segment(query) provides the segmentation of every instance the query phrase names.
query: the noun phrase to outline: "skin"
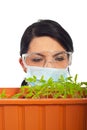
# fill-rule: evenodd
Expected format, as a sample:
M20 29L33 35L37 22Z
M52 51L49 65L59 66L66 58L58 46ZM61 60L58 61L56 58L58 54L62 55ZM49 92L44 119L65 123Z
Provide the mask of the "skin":
M61 46L59 42L54 39L47 36L42 36L44 37L40 36L42 37L35 37L31 42L27 53L37 52L46 51L46 52L49 51L47 52L52 51L65 51L65 49ZM26 72L26 69L23 63L22 58L21 59L20 57L19 62L21 65L24 71ZM52 58L52 56L46 55L46 60L50 61ZM46 67L52 67L52 65L49 61L48 64L47 63Z

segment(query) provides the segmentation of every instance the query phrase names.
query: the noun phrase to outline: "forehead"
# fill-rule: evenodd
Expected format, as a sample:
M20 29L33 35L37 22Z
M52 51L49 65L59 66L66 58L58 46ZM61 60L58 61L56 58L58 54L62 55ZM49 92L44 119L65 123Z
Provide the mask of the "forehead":
M41 37L36 37L30 42L30 46L29 47L28 52L35 52L48 51L65 51L65 49L61 46L59 42L52 38L50 37L45 36Z

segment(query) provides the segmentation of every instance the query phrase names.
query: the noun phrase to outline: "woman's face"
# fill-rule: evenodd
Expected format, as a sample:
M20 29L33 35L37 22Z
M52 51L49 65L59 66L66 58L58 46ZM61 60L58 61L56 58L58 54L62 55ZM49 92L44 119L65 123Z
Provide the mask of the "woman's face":
M68 59L64 53L62 54L61 52L66 52L64 48L61 46L59 42L54 39L47 36L42 36L40 37L35 37L30 43L29 48L27 54L30 54L30 57L27 59L26 60L27 64L31 66L33 65L34 66L46 67L57 68L66 68L68 65ZM26 70L23 64L23 63L21 64L24 69L25 70ZM65 63L63 58L66 58L65 60L67 61Z

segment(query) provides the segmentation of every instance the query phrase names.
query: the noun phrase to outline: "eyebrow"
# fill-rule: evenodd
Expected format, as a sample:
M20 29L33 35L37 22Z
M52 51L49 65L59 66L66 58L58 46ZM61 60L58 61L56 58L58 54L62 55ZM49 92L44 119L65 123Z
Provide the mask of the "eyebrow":
M37 52L32 54L36 54L40 56L46 56L40 53Z
M36 55L45 57L47 55L45 55L40 52L35 52L31 54L36 54ZM54 57L58 55L66 53L65 51L60 51L62 52L56 52L56 53L52 55Z
M61 52L56 53L52 56L56 56L62 54L66 54L66 52L65 51L61 51Z

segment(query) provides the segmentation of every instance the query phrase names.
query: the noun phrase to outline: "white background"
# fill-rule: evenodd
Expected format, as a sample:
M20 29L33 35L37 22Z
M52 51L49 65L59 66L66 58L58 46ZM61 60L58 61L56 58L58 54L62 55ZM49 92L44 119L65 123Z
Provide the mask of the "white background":
M21 82L25 76L25 74L22 69L18 61L20 56L19 57L20 45L20 40L24 31L28 25L29 26L32 23L37 21L39 19L50 19L54 20L58 22L68 31L71 36L73 40L74 46L74 51L72 64L71 69L71 74L74 76L77 72L78 76L78 80L83 81L87 81L87 54L87 5L86 0L37 0L0 0L0 87L20 87Z

